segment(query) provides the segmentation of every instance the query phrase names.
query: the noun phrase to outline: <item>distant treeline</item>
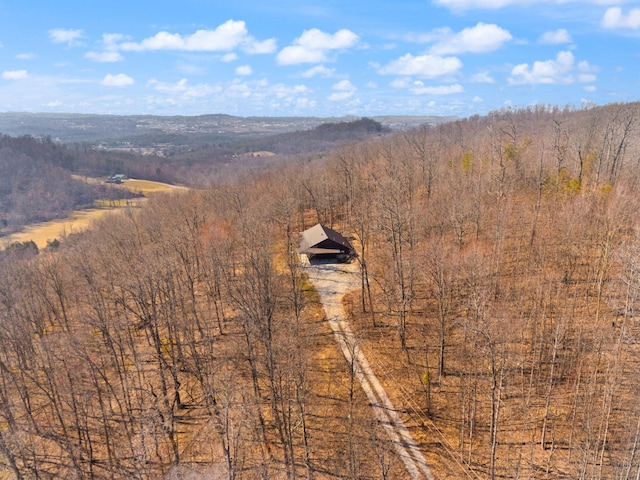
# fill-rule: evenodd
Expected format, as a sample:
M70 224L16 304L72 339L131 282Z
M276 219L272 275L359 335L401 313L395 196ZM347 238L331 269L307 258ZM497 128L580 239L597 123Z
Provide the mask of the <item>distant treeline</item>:
M327 153L342 145L377 137L390 133L390 129L375 120L365 118L351 121L335 123L326 123L307 130L276 134L214 134L194 137L193 143L187 143L191 137L179 134L169 135L160 132L121 139L132 147L161 146L161 154L139 155L120 150L96 150L94 146L86 144L69 146L73 150L75 170L95 175L107 175L119 172L145 179L203 187L221 179L229 179L249 170L261 171L268 166L285 161L292 156L306 156ZM245 153L268 151L274 153L277 157L242 157Z
M367 118L363 118L358 120L334 123L325 123L309 130L290 132L276 135L246 139L242 143L238 143L238 147L243 147L244 152L265 150L284 155L295 155L314 152L324 152L329 151L341 144L362 141L372 137L383 135L392 132L389 128L374 120Z
M276 162L280 162L292 156L309 156L327 153L345 144L358 142L388 134L392 131L375 120L364 118L352 121L333 123L326 123L310 129L273 135L243 135L215 143L195 145L187 148L178 146L163 159L167 164L161 169L166 181L173 181L196 184L212 177L226 177L252 169L261 169ZM258 158L238 160L237 157L248 153L266 151L276 154L276 158Z

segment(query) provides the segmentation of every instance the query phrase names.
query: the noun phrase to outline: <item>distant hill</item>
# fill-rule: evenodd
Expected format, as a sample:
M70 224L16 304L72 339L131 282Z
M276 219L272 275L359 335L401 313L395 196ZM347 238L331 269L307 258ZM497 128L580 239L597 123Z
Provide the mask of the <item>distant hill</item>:
M193 116L169 116L135 115L130 116L82 114L5 112L0 114L0 133L14 136L27 135L49 137L63 143L75 143L79 142L115 144L127 142L135 146L151 146L155 144L170 143L176 145L211 143L230 140L239 136L257 136L277 134L310 129L326 123L336 123L356 120L358 117L242 117L220 114ZM414 116L382 116L370 118L393 130L402 130L425 124L437 124L454 120L456 117Z
M391 133L392 129L373 119L367 118L329 123L323 123L310 129L267 136L256 137L251 139L246 139L242 142L235 142L236 146L246 151L269 151L283 155L295 155L308 153L329 151L343 143L362 141L372 137L379 136Z

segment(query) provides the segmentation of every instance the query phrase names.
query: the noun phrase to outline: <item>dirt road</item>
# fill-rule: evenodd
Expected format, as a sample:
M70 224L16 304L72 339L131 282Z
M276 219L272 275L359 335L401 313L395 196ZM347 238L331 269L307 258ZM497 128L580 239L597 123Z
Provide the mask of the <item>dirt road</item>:
M309 278L320 296L327 319L332 328L338 343L348 363L353 366L355 374L367 396L377 418L393 443L396 452L403 462L412 479L421 479L434 480L434 477L417 445L395 409L360 348L346 318L342 303L342 299L347 292L356 288L359 276L357 264L310 264L306 261L304 264Z

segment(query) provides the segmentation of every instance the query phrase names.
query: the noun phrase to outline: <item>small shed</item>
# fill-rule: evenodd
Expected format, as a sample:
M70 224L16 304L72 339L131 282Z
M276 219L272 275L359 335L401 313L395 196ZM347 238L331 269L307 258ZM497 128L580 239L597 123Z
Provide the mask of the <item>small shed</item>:
M300 236L300 245L298 251L301 254L305 254L310 259L334 259L340 262L346 262L358 256L350 242L340 233L332 229L321 224L316 225L302 232Z

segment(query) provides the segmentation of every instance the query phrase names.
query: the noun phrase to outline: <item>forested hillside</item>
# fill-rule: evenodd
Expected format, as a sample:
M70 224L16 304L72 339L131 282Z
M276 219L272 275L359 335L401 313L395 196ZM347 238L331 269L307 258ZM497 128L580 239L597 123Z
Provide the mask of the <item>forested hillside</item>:
M392 131L380 123L371 119L361 119L335 123L324 123L309 129L271 135L240 135L222 141L175 147L164 149L163 157L157 160L163 163L161 171L164 176L163 180L203 186L212 178L232 177L250 170L261 171L286 163L296 158L322 156L341 145L347 144L387 135Z
M248 151L267 150L283 155L299 155L329 151L344 143L352 143L391 133L391 129L372 119L362 118L363 119L334 123L323 123L314 128L306 130L279 134L272 136L256 138L255 140L246 142L244 149Z
M128 192L109 188L103 185L94 185L72 178L71 173L80 158L73 151L49 141L39 141L29 137L14 138L6 136L0 136L0 236L13 232L25 225L67 216L72 210L93 207L95 199L127 198L134 195Z
M289 161L292 155L309 156L326 153L339 145L389 133L389 129L369 118L339 123L325 123L308 130L276 135L234 135L223 142L181 146L166 145L155 153L142 155L132 144L130 148L106 149L90 144L77 144L65 145L54 142L50 137L40 139L29 136L13 137L4 135L0 137L0 235L8 234L28 224L67 216L72 210L91 207L96 199L122 198L131 195L124 191L85 183L71 177L72 172L83 176L100 177L121 173L137 178L202 187L222 178L228 179L248 171L261 171ZM153 145L151 136L145 139L143 145ZM269 156L251 155L261 151L268 151ZM114 118L109 117L110 125L116 123Z
M323 318L318 299L297 261L293 235L320 221L354 238L362 285L345 300L354 331L372 365L420 446L437 478L631 479L640 476L640 349L639 302L640 274L638 104L614 104L580 110L539 106L517 111L504 111L343 146L321 158L293 161L200 191L158 196L143 210L107 218L86 234L69 236L58 250L29 258L7 255L0 262L0 449L5 472L16 478L224 478L228 479L293 478L405 479L408 474L372 415L351 368L340 355Z

